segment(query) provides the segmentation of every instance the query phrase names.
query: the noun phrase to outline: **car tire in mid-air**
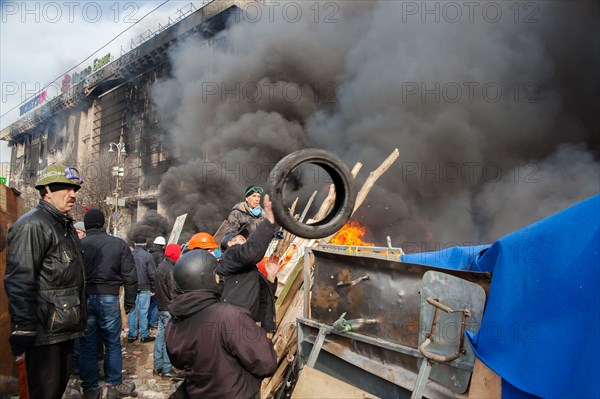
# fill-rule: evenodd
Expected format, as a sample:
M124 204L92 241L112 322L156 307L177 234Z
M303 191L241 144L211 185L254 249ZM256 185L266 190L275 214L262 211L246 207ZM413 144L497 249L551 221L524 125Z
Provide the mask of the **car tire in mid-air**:
M273 212L276 220L284 229L297 236L312 239L327 237L335 233L344 226L352 214L356 198L356 190L353 178L349 169L336 155L322 149L304 149L292 153L281 159L272 170L269 177L269 191L271 198ZM295 219L290 213L284 201L284 190L286 181L295 170L305 164L313 164L321 168L328 173L335 187L336 193L335 201L331 210L323 219L310 224L303 223Z

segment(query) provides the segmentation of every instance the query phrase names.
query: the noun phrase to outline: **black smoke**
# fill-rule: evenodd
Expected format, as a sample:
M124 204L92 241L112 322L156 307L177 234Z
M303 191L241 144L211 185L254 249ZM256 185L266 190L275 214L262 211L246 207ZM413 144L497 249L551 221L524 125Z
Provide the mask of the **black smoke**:
M129 239L133 240L134 243L145 243L148 245L152 243L156 237L161 236L168 240L171 227L172 227L166 218L153 210L149 210L143 217L143 218L132 225L130 230L127 235Z
M243 199L241 193L248 184L265 184L271 166L288 153L304 147L320 147L336 153L350 166L360 160L364 165L358 184L397 147L401 158L377 183L356 217L369 228L370 239L383 246L388 235L396 246L407 242L423 244L423 249L451 243L488 242L599 192L599 52L599 3L588 1L520 2L458 2L289 2L258 17L239 18L218 47L190 39L172 51L172 76L153 87L153 99L174 141L184 147L180 165L169 171L160 186L161 198L172 216L190 212L197 229L214 231L235 203ZM302 5L302 13L290 13Z

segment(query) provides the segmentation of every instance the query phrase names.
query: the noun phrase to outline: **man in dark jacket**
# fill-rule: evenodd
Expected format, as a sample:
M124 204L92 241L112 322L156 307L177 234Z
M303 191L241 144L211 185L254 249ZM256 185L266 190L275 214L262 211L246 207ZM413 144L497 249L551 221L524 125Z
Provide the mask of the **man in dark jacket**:
M226 234L232 233L237 234L242 234L247 237L254 232L259 224L266 218L260 205L261 196L264 191L261 187L255 186L249 186L245 192L245 201L236 204L232 209L228 217L228 225L226 231L225 229Z
M146 243L145 238L140 237L133 239L136 240L133 255L136 265L138 288L135 309L128 314L128 323L129 329L127 339L128 343L134 342L138 337L138 329L140 333L140 340L142 343L155 341L155 337L149 336L148 323L148 314L151 295L154 295L154 284L156 267L152 255L145 249Z
M124 304L126 313L131 312L135 306L137 291L137 274L134 259L128 246L122 239L108 235L104 229L105 217L100 209L89 209L84 216L86 235L81 241L85 259L87 304L88 308L87 331L80 341L80 375L85 398L100 398L102 391L98 385L99 376L97 345L97 334L100 334L105 346L104 369L109 398L129 394L135 390L135 384L122 381L122 350L120 340L122 325L119 297L120 286L124 285Z
M179 258L181 254L181 247L176 244L168 244L165 250L165 255L164 259L158 268L155 285L156 289L155 297L159 314L158 319L158 328L154 350L154 360L153 375L160 375L164 378L178 379L182 379L184 376L174 372L167 352L165 337L165 329L171 316L168 310L168 306L171 302L173 297L174 287L173 272L175 263Z
M165 249L166 241L164 237L159 236L154 239L153 244L148 251L153 257L154 261L157 266L161 264L164 258L165 254Z
M256 321L269 333L275 331L275 305L274 296L277 285L276 274L278 269L270 263L267 272L267 279L257 270L257 263L263 258L274 235L275 227L275 220L268 193L264 198L264 213L265 218L247 240L241 235L227 234L222 241L222 248L224 252L220 259L217 271L225 283L222 298L224 302L243 307L249 310L252 318Z
M165 237L159 236L154 239L153 244L148 251L153 257L156 267L158 267L162 262L165 256L165 248L166 242ZM158 312L155 295L151 297L150 305L148 313L148 320L150 328L158 328Z
M77 170L61 164L53 164L43 169L35 185L41 196L39 204L16 221L9 229L8 240L7 266L4 280L12 326L12 333L9 338L13 356L26 355L26 368L30 398L61 398L66 388L73 364L74 339L82 336L86 327L85 280L84 263L80 243L73 225L73 220L68 214L76 200L76 193L83 182Z
M185 370L185 380L171 397L176 399L187 398L219 399L224 398L253 398L260 391L260 379L273 374L277 367L276 356L272 343L254 322L246 309L221 302L219 298L223 288L215 271L217 260L205 250L197 249L182 255L174 268L174 278L176 289L181 293L172 300L169 310L173 317L167 327L167 348L174 366Z

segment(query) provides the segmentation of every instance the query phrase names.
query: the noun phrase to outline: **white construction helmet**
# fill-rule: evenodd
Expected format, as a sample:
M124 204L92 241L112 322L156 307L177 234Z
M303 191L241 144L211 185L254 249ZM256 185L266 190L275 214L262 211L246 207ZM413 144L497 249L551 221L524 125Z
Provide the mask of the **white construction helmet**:
M166 241L164 237L160 236L156 237L153 243L157 245L166 245Z

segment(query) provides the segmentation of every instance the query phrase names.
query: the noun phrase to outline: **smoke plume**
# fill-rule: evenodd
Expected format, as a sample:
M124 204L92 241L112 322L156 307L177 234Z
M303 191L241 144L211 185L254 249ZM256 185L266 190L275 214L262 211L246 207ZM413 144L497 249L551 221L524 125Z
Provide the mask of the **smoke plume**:
M211 47L198 40L187 40L172 51L172 75L154 86L152 94L163 124L177 144L183 147L179 165L166 174L160 186L161 199L172 217L187 212L197 230L215 231L235 203L243 200L243 191L248 184L265 184L272 165L290 152L307 147L326 148L341 157L350 167L359 160L365 165L357 178L358 185L397 147L401 157L378 182L355 217L369 228L369 240L385 246L385 236L390 236L394 245L417 243L427 250L440 245L488 242L599 192L598 88L599 9L598 2L469 2L339 1L318 3L288 2L257 13L254 7L236 21L230 21L230 30Z
M153 243L154 239L159 236L164 236L167 240L171 225L165 217L150 209L141 220L132 225L131 229L127 235L132 240L136 243L140 243L144 242L148 244Z

